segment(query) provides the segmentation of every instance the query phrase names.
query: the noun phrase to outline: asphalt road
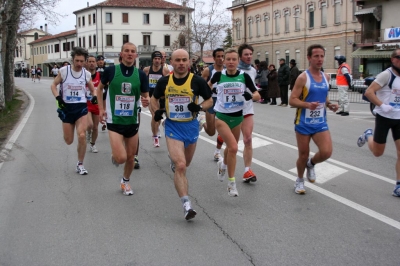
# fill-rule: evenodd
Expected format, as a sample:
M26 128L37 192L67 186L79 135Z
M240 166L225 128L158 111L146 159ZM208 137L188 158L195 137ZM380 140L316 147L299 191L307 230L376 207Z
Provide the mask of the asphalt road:
M16 78L16 84L34 98L32 111L6 160L0 167L0 265L237 265L399 265L398 255L400 240L400 199L391 196L394 185L396 153L393 141L389 135L387 148L383 157L375 158L366 147L358 148L355 141L365 129L375 125L367 104L351 104L350 116L344 117L329 113L328 120L334 145L333 157L325 163L316 166L317 182L313 184L306 183L306 195L294 194L295 164L297 157L296 141L293 127L294 109L259 104L255 104L254 151L253 170L258 176L257 183L247 184L239 182L243 171L242 153L238 153L237 174L239 197L234 198L227 196L226 183L218 182L216 162L212 161L216 137L209 137L202 131L193 161L187 172L190 196L194 208L199 214L189 222L184 220L182 207L174 186L164 137L159 148L153 148L150 127L150 117L147 108L143 110L140 131L140 170L135 170L131 177L134 196L123 196L119 189L119 180L123 167L115 168L110 161L110 149L107 133L100 133L96 145L100 151L96 155L87 151L84 165L90 174L81 176L74 172L77 160L76 141L68 147L63 141L61 122L57 117L55 101L50 90L50 78L34 83L29 79ZM312 145L311 152L317 149Z

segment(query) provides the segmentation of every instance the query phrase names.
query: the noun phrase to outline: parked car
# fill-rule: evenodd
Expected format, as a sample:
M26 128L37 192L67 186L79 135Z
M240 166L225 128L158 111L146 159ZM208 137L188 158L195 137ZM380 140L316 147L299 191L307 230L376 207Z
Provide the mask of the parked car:
M335 73L326 73L330 78L329 85L329 89L337 89L336 80L336 78L337 74ZM354 91L355 91L354 85L354 81L352 78L352 83L349 89L349 90Z
M355 79L357 80L353 80L353 91L356 91L360 93L363 93L368 86L365 83L365 79Z

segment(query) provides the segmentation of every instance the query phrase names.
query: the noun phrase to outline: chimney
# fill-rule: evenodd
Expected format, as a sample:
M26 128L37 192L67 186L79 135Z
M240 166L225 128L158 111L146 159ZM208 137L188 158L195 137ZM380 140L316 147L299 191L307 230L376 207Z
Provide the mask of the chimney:
M186 1L184 1L186 0L182 1L182 7L185 8L186 8Z
M48 33L47 24L45 24L44 30L47 34Z
M40 26L40 30L43 30L43 26Z
M87 2L87 7L89 7L89 2Z

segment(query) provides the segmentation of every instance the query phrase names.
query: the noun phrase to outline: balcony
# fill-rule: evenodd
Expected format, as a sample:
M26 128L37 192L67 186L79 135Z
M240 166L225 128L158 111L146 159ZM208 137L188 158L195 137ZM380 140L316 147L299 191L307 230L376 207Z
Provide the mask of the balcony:
M369 46L373 46L376 43L384 42L383 38L385 30L383 29L378 29L376 30L364 30L363 32L355 34L355 44L359 47Z
M155 51L156 51L156 47L158 46L154 45L138 45L138 53L145 54L150 53L150 54Z

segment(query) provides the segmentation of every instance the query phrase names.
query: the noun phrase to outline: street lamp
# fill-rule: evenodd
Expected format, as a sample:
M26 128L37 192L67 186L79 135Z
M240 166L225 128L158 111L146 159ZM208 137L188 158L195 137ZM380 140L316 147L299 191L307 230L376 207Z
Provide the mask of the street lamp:
M307 22L306 18L301 18L300 16L296 15L292 17L297 18L305 21L304 30L304 60L303 58L304 62L304 70L305 70L307 66L306 65L306 48L307 50L306 43L306 39L307 35L306 37Z

